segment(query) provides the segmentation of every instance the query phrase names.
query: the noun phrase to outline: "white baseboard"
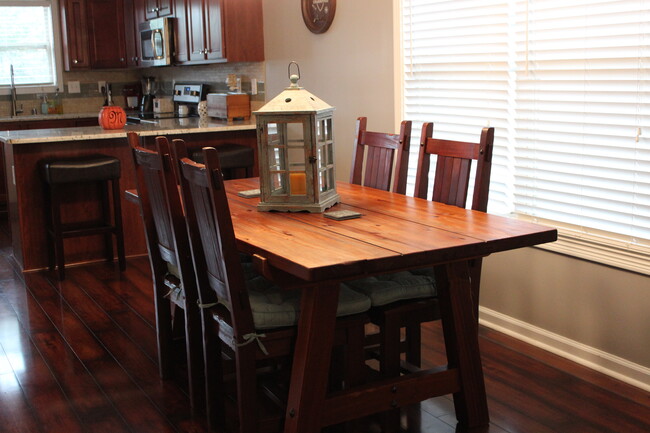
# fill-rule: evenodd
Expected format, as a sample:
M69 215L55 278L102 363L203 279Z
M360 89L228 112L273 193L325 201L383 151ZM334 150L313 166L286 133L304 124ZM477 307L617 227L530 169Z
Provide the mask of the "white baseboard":
M540 328L490 309L480 306L479 323L485 326L536 346L632 385L650 392L650 368L639 365L597 349Z

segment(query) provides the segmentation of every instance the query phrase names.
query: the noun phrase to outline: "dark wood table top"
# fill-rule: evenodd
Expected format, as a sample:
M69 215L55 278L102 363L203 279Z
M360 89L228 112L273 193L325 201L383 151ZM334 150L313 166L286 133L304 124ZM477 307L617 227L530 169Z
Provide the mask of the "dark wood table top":
M328 210L352 210L362 213L362 218L337 221L325 217L321 214L268 212L258 212L255 207L260 199L238 197L236 192L258 188L258 179L239 179L225 182L236 236L242 250L262 255L273 265L307 281L352 277L404 268L436 264L488 255L493 253L557 240L556 229L520 221L342 182L337 182L337 191L343 201Z

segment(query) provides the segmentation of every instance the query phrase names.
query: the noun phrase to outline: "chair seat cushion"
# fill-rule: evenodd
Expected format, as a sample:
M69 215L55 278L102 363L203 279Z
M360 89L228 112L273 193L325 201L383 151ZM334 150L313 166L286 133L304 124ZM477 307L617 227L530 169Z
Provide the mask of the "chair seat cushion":
M369 297L373 307L381 306L402 300L422 298L436 296L437 294L435 283L433 276L433 270L424 269L411 272L407 271L364 278L347 282L351 288Z
M255 328L260 330L291 326L296 324L299 316L300 304L299 291L293 291L281 290L262 277L258 277L246 281L249 292L249 297ZM371 303L368 297L349 288L345 284L341 284L337 316L341 317L361 313L369 310Z

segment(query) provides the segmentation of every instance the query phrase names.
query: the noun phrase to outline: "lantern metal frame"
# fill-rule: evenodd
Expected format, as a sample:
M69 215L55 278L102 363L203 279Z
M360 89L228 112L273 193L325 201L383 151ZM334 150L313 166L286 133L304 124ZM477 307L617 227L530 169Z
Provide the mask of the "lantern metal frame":
M291 75L291 86L255 113L256 117L260 182L260 201L256 208L261 211L279 211L290 212L305 211L319 213L341 201L336 189L334 157L333 116L334 108L297 85L298 75Z

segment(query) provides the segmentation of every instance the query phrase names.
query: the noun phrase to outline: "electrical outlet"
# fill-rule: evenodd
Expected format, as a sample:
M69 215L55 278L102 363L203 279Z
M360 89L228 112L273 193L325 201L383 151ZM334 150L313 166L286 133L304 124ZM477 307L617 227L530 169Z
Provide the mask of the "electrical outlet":
M101 89L106 87L106 81L98 81L98 91L101 95L102 91L103 90Z

